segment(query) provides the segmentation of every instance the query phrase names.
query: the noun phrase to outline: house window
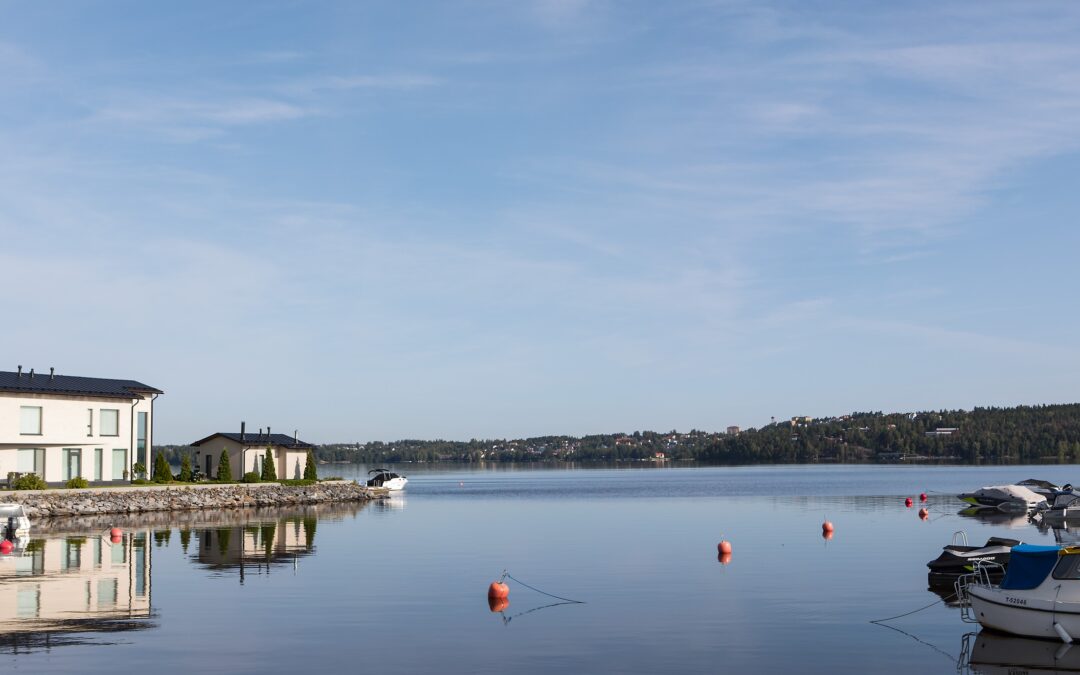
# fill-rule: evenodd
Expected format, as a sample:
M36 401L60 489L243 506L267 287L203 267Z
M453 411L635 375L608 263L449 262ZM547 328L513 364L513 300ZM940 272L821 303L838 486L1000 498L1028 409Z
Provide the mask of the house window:
M17 471L23 473L34 473L41 477L44 477L44 448L24 448L17 451Z
M115 409L102 409L100 412L100 435L105 436L119 436L119 410Z
M145 465L149 467L150 463L147 451L147 412L139 412L137 415L137 440L136 451L137 461L141 461Z
M20 435L42 435L42 408L39 406L21 406L21 416Z
M88 409L87 428L87 437L93 436L93 409Z

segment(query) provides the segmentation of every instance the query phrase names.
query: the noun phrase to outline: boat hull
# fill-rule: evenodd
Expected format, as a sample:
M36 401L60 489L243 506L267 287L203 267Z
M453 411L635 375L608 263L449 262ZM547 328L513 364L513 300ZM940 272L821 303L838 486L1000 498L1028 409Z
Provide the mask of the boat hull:
M1080 638L1080 602L1058 602L1036 598L1026 593L1003 590L995 587L971 586L967 590L973 616L983 627L1021 636L1060 640L1062 635L1055 629L1055 622L1071 637Z

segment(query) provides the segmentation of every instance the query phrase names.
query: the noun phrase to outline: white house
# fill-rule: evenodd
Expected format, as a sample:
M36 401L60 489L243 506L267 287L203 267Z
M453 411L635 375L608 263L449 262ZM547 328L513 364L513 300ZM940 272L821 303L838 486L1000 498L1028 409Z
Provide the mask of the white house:
M9 472L36 473L47 481L57 483L79 476L91 481L120 481L131 477L132 466L140 461L149 468L153 434L153 402L163 391L136 381L59 375L51 367L48 374L23 371L20 365L16 372L0 371L0 479L6 479Z
M219 463L222 450L227 450L230 462L230 471L235 480L250 472L261 473L263 460L267 449L272 449L277 479L301 479L303 475L308 451L313 450L313 445L299 440L295 435L291 437L285 434L271 434L269 426L264 434L261 428L258 433L246 433L246 426L242 421L240 433L218 432L191 444L196 448L194 462L208 479L218 476Z

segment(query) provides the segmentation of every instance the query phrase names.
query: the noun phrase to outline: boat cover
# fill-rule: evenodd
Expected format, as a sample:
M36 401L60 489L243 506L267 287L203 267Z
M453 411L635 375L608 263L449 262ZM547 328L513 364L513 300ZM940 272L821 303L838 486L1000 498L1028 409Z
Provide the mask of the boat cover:
M974 496L995 501L1008 502L1022 502L1028 504L1034 504L1045 501L1045 497L1036 493L1028 488L1016 485L1002 485L1000 486L987 486L983 487L971 494Z
M1057 562L1061 550L1060 546L1044 546L1024 544L1012 548L1011 555L1006 574L1000 586L1003 590L1025 590L1035 588L1046 578Z

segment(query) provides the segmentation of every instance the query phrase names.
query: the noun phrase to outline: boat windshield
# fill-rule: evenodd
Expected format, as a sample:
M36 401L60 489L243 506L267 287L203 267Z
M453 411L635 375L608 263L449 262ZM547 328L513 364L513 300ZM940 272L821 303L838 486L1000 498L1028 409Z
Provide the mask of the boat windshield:
M1020 545L1012 549L1006 574L999 588L1005 590L1021 590L1032 589L1040 585L1057 563L1061 547L1052 546Z

